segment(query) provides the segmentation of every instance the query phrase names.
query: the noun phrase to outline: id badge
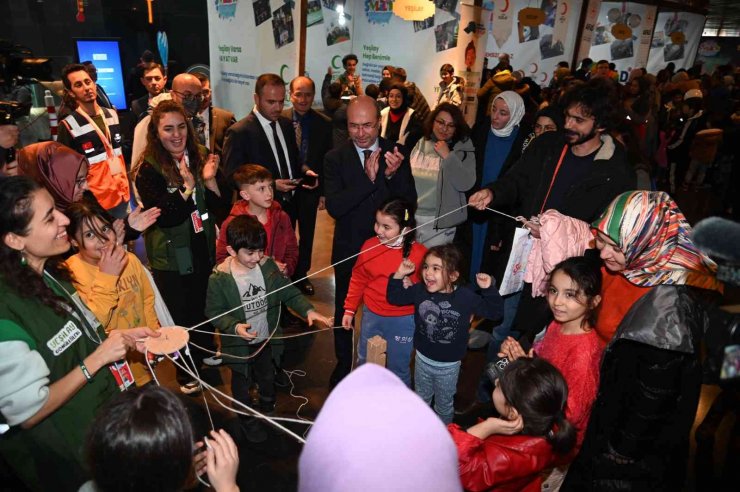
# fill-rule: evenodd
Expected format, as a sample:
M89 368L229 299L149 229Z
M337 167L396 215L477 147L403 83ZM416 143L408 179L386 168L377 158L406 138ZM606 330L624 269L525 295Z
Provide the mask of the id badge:
M120 391L125 391L131 386L135 384L135 381L129 365L127 361L123 360L114 363L108 366L112 373L119 387Z
M191 213L191 218L195 233L199 233L203 231L204 229L203 227L203 223L200 215L198 211L196 210Z

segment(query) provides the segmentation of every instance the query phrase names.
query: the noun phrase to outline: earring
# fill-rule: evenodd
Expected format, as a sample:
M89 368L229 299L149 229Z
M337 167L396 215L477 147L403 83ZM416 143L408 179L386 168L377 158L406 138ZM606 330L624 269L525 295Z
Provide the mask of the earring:
M26 258L24 254L21 251L20 256L21 256L20 261L21 266L25 267L28 263Z

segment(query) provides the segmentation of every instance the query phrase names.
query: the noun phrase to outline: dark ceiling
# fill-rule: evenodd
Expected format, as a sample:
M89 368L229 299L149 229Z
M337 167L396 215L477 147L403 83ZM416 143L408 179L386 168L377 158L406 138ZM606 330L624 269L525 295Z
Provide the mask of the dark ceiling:
M709 0L709 11L705 27L705 29L717 30L719 35L722 35L724 30L724 35L735 36L740 35L740 0Z

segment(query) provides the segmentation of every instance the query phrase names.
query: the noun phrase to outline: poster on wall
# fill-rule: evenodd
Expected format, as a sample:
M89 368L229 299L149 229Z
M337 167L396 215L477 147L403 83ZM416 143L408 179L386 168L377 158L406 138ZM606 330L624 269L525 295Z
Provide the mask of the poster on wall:
M711 74L718 66L732 64L737 67L740 66L740 38L734 37L703 37L699 44L697 54L695 61L702 63L704 72Z
M657 17L655 32L651 46L647 67L649 73L655 73L664 68L668 62L674 63L676 69L690 68L694 63L705 21L705 15L683 12L660 12Z
M594 29L589 56L594 62L604 59L614 63L619 76L619 81L624 82L628 79L630 71L635 68L645 67L647 63L654 23L656 16L656 6L625 2L602 2Z
M245 1L238 2L230 0L208 0L207 5L209 28L210 74L214 105L230 108L239 119L253 109L253 92L256 79L262 73L277 73L287 81L297 75L299 39L300 2L287 2L279 0L254 0L250 3Z
M418 21L406 21L392 13L392 2L356 2L357 10L354 14L353 33L353 47L359 59L359 69L364 85L380 82L383 66L403 67L407 73L407 80L414 83L421 91L432 109L436 105L439 93L439 68L449 62L455 69L455 74L466 79L465 104L463 109L469 122L474 121L477 102L475 90L480 82L483 60L481 54L485 49L486 36L481 16L481 9L455 0L436 0L434 17Z
M306 34L305 74L313 79L316 86L315 106L321 106L321 90L322 84L327 76L330 82L336 79L344 71L341 61L344 56L352 52L353 34L354 6L355 0L345 0L340 14L337 10L337 3L333 0L311 0L308 4L309 13ZM321 20L312 22L312 4L314 10L313 19L317 18L320 13Z
M510 0L506 2L493 2L493 10L484 11L483 15L488 35L485 56L488 60L488 67L494 67L498 62L497 58L504 53L509 55L513 69L534 80L541 85L547 86L559 61L571 62L576 44L575 40L579 22L582 0ZM542 13L538 14L541 22L534 25L520 21L520 14L526 9L541 9ZM511 35L507 36L500 33L507 33L511 28Z

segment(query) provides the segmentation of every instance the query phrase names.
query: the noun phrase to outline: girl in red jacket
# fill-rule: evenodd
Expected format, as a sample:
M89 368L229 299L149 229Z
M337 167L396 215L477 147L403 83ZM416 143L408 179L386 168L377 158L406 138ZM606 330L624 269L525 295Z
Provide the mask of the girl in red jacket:
M458 449L459 469L463 487L470 491L507 491L540 492L542 482L541 472L554 464L558 455L565 455L572 449L576 438L575 429L564 415L568 392L566 383L562 375L553 365L541 358L521 358L508 364L500 378L496 380L492 399L500 418L488 418L465 431L456 424L450 424L448 428Z
M376 212L375 229L376 237L367 240L361 248L361 252L353 269L349 287L344 306L345 310L341 325L347 330L352 329L354 317L360 304L364 304L362 313L361 332L358 350L358 364L365 363L367 340L378 334L387 341L387 368L399 377L407 386L411 386L410 364L415 326L414 317L414 306L396 306L388 303L386 293L389 278L404 259L408 259L416 265L418 272L426 250L424 246L415 242L415 234L409 231L416 227L412 205L405 200L398 198L390 198L383 203ZM414 275L413 282L418 281L418 276Z

